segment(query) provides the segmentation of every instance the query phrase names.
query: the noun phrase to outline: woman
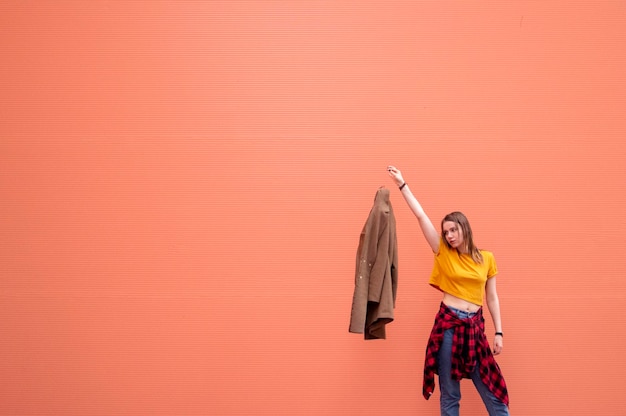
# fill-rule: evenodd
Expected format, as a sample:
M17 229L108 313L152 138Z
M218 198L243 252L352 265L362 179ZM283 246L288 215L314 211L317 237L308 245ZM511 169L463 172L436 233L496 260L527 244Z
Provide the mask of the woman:
M504 379L494 357L503 351L503 337L499 301L496 288L497 267L492 253L476 248L468 220L461 212L454 212L448 215L441 221L441 236L404 180L400 170L390 165L388 171L418 221L423 234L435 255L434 265L429 284L444 294L428 343L424 371L423 394L427 400L434 390L434 373L439 375L441 415L459 416L459 403L461 398L460 383L461 378L471 378L485 405L490 416L508 415L508 393ZM485 336L482 304L485 299L495 327L495 335L492 352Z

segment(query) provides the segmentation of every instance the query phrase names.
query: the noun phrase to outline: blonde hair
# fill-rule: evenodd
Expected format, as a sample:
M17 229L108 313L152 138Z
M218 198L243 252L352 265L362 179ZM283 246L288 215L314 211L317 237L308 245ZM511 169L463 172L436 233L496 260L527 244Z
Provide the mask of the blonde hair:
M472 258L476 263L481 264L483 263L483 257L480 251L474 243L472 229L466 216L462 212L455 211L445 216L441 222L442 235L444 235L443 226L444 222L455 222L461 229L463 234L464 244L468 254L470 254ZM451 248L446 238L443 238L444 243L449 248Z

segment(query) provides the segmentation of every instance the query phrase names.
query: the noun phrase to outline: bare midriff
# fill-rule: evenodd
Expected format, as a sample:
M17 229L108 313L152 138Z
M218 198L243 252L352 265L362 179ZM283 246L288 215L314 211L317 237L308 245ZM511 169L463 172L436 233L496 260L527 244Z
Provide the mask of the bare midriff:
M444 304L453 308L464 311L469 312L476 312L480 309L481 305L477 305L444 292L443 301Z

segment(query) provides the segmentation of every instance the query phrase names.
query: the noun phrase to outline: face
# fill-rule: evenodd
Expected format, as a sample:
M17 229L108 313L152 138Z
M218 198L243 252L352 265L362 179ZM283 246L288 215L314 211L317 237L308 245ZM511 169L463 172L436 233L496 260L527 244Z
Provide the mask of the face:
M464 241L463 232L460 226L456 223L452 221L445 221L442 226L443 232L443 236L451 247L457 249L463 248Z

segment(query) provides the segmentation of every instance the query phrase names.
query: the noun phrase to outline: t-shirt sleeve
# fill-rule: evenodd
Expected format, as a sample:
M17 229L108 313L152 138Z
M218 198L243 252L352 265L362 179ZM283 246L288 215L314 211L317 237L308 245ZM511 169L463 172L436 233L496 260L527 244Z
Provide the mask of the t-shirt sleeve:
M429 281L430 285L440 290L441 276L441 271L440 262L442 258L446 256L446 252L447 248L444 244L443 239L440 238L439 251L433 254L433 260L434 262L433 267Z
M490 252L486 252L487 256L485 256L487 261L487 277L488 279L497 275L498 271L497 265L495 261L495 259L492 253Z

